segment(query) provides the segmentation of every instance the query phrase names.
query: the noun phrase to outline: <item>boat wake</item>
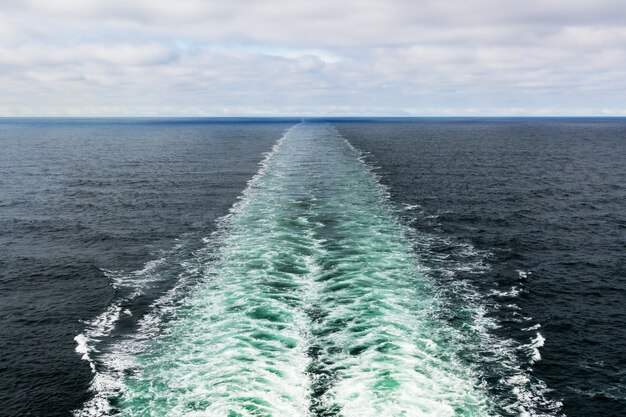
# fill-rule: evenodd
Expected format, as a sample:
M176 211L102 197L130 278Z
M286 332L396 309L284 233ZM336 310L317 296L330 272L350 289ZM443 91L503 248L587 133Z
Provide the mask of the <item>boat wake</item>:
M94 398L74 414L78 416L116 415L125 416L342 416L347 417L390 416L489 416L509 410L511 414L541 415L532 405L541 396L518 379L526 377L521 368L507 375L519 378L508 386L515 401L503 407L491 393L482 367L467 350L488 350L490 345L495 358L509 357L514 348L492 336L480 301L465 301L471 313L466 326L451 325L445 318L446 299L416 255L415 245L375 174L363 160L363 156L326 123L301 123L288 130L266 157L260 169L204 251L196 251L192 258L184 260L187 270L198 279L184 280L154 302L134 333L121 338L96 356L89 341L107 336L124 310L121 304L114 305L77 340L77 349L94 368ZM531 355L538 361L543 338L536 332Z

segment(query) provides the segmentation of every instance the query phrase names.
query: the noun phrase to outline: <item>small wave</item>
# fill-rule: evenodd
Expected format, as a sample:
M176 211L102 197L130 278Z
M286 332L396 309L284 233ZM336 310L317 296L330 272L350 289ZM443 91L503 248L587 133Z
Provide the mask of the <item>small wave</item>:
M530 331L539 330L537 329L541 328L541 324L537 323L531 327L525 328L520 329L523 331Z
M517 286L512 286L510 289L502 291L502 290L493 289L489 292L489 296L491 296L501 298L517 298L523 291L523 289Z
M112 286L117 289L129 288L131 289L140 290L147 282L157 281L164 278L157 275L156 272L159 266L163 265L167 261L167 256L164 256L157 259L151 260L145 263L141 269L129 272L121 271L117 271L103 270L110 280ZM175 250L177 245L172 249Z
M406 204L402 207L402 211L413 211L417 209L422 209L422 206L418 204Z
M537 331L536 336L534 339L533 338L529 347L532 350L531 363L534 363L541 360L541 355L539 351L540 347L544 346L545 340L545 338L538 332Z
M74 337L74 339L77 345L75 349L77 353L81 354L81 359L88 361L93 373L96 373L96 365L91 353L97 352L96 345L105 337L109 335L114 328L116 323L119 319L122 309L121 305L116 303L111 305L102 313L91 321L86 323L86 328L82 333Z

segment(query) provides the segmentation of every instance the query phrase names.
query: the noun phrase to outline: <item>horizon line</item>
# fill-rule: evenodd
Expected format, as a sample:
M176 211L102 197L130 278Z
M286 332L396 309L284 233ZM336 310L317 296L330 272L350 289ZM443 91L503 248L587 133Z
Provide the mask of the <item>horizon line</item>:
M0 119L306 119L418 119L477 119L484 118L499 119L544 119L555 118L590 119L626 119L626 115L409 115L327 115L309 116L287 115L231 115L225 116L215 115L199 116L195 115L191 116L177 115L156 115L145 116L141 115L125 116L114 116L108 115L104 116L92 115L94 116L52 115L0 115Z

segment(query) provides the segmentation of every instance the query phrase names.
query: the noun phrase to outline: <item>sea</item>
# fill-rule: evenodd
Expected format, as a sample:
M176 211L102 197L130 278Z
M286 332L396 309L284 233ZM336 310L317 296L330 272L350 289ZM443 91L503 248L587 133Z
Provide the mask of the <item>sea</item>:
M153 416L269 417L626 416L626 118L4 118L0 120L0 416L126 417Z

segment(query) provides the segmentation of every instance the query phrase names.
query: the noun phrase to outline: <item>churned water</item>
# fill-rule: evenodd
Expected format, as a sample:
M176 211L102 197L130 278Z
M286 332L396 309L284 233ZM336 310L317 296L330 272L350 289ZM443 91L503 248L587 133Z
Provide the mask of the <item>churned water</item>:
M626 405L624 365L624 167L622 161L626 122L601 120L437 120L243 120L3 121L0 131L11 152L3 157L4 193L0 220L5 224L2 286L4 328L1 381L5 415L148 416L503 416L620 415Z

